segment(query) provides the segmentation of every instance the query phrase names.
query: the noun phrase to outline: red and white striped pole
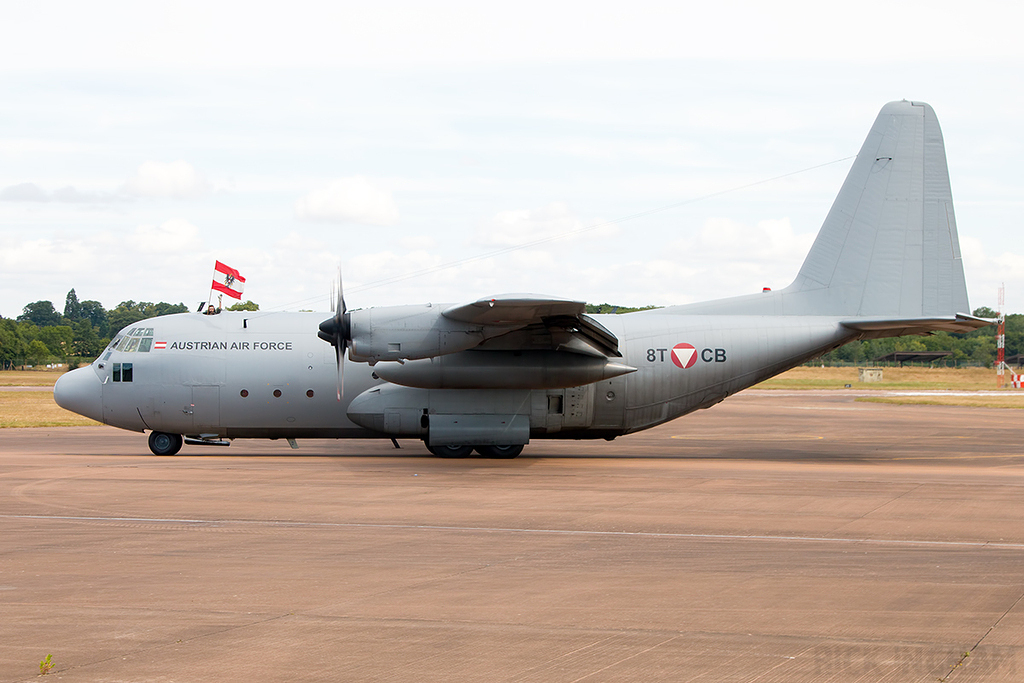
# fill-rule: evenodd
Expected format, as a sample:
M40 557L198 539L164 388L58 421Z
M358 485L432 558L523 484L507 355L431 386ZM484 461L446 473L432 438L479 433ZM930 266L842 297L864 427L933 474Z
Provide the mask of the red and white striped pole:
M997 388L1003 388L1005 381L1004 371L1005 367L1005 314L1004 310L1005 290L1004 284L1001 284L998 293L998 322L996 338L997 357L996 361L997 373Z

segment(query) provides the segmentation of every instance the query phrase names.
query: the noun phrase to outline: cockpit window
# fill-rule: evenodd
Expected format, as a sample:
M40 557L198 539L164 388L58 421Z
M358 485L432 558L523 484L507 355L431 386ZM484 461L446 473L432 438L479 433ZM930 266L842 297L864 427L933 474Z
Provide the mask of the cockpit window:
M112 370L112 382L133 382L133 363L114 363Z
M116 350L124 353L141 352L148 352L152 349L154 329L138 327L126 331L123 336L115 337L108 348L110 351Z

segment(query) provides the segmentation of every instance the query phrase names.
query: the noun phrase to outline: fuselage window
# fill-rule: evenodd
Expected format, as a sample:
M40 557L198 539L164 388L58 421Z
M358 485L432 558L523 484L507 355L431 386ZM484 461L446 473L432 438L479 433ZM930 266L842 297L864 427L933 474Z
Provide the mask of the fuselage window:
M140 352L149 352L152 347L153 337L145 337L140 340L140 344L138 350Z
M121 363L114 363L112 371L112 382L121 382Z

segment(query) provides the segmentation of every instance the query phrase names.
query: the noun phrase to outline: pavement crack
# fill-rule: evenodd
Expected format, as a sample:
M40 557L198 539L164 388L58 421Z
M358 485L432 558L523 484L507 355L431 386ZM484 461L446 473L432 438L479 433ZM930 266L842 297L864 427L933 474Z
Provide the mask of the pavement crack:
M1004 611L971 648L963 653L957 662L953 664L944 677L938 679L941 683L945 683L953 673L957 669L962 666L965 662L998 625L1024 598L1024 592L1022 592L1014 602Z
M370 599L400 592L419 589L493 567L514 560L505 560L497 562L480 564L461 570L427 578L417 581L370 593L353 600L342 603L349 609ZM314 613L316 608L301 611L300 614Z
M284 613L253 621L242 624L228 626L195 636L170 643L166 642L157 643L147 647L141 647L128 650L101 659L69 665L63 668L55 669L51 673L59 674L84 669L108 662L162 649L170 646L202 640L206 638L238 630L266 624L290 616L294 616L294 613Z
M628 656L620 659L605 666L590 672L573 680L569 683L577 683L609 669L622 663L628 661L644 654L682 637L682 635L676 635Z
M916 491L925 485L924 483L918 483L902 493L883 502L853 519L848 520L839 525L828 533L833 534L840 532L843 529L867 517L899 500L905 496Z
M783 660L763 671L755 677L748 680L746 683L753 683L764 678L779 668L790 664L799 657L818 646L818 643L812 643L795 654L791 656L785 656Z

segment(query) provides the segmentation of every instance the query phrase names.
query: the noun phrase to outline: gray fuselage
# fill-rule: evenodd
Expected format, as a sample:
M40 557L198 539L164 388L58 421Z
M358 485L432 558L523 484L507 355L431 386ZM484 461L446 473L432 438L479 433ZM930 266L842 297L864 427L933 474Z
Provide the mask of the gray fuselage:
M86 390L95 405L78 404L72 409L119 428L226 438L427 438L431 415L511 415L528 425L530 438L610 438L642 430L716 403L730 395L856 337L834 317L689 315L669 309L594 317L618 338L623 363L637 371L579 386L523 389L405 387L377 379L376 366L345 360L343 399L337 401L335 351L314 334L323 313L222 313L218 315L180 314L142 321L124 330L94 363L75 372L75 383L95 383L97 390ZM506 367L493 370L494 382L516 369ZM485 359L497 351L465 351ZM133 345L132 338L153 340ZM131 381L125 381L130 363Z

